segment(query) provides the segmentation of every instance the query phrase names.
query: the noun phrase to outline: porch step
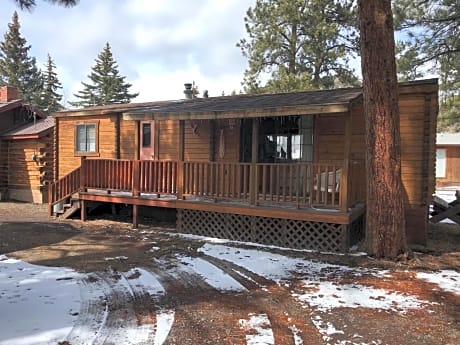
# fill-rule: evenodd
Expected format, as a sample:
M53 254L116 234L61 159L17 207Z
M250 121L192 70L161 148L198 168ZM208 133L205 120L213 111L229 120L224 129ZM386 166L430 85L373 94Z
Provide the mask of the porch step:
M62 209L56 210L55 212L55 216L64 219L66 219L70 217L76 212L81 209L80 199L73 197L67 200L69 201L62 205Z
M80 205L79 201L78 203L73 204L70 208L65 208L63 209L64 211L61 215L60 217L64 219L66 219L70 217L81 208Z

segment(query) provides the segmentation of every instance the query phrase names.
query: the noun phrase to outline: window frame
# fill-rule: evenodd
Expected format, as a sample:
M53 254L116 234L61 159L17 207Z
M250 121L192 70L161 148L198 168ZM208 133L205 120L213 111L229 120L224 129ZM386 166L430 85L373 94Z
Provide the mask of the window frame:
M75 125L74 134L74 155L77 156L96 156L96 157L100 156L99 151L99 121L81 121L83 122L79 122ZM95 130L95 151L79 151L78 148L78 137L79 127L81 126L94 126Z
M444 146L440 148L436 148L436 155L435 174L435 178L442 179L447 177L447 150ZM443 156L441 158L439 154L440 153L443 152ZM443 164L438 164L441 160Z

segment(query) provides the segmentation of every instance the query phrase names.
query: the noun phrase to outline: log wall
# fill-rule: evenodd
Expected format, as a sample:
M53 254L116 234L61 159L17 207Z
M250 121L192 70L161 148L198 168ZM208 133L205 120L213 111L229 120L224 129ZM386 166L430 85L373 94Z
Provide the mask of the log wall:
M8 195L9 199L28 202L41 203L46 202L47 190L47 185L53 180L53 169L52 165L53 159L53 152L52 148L53 138L52 132L40 139L32 139L10 140L8 143L8 168L7 181Z

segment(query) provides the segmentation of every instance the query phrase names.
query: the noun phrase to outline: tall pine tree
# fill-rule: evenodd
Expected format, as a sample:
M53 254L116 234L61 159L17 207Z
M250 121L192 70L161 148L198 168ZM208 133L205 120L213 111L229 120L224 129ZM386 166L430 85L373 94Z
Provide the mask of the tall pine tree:
M92 71L88 77L91 83L82 82L84 89L73 95L82 100L74 102L69 102L72 106L81 107L121 103L130 103L132 99L138 96L138 93L129 93L129 89L132 85L124 82L126 77L119 75L118 65L113 57L109 43L106 43L106 45L96 60L96 64L92 67Z
M30 45L27 45L27 40L20 35L20 25L17 12L14 12L11 23L8 26L8 30L4 37L4 41L0 42L0 83L8 85L17 88L22 99L29 103L36 103L39 99L42 88L42 78L40 70L36 67L36 59L29 56Z
M331 88L337 84L344 85L357 84L357 79L348 64L348 58L353 51L357 51L357 37L354 22L352 2L332 0L257 0L254 7L249 8L244 19L248 38L241 39L237 46L241 48L242 54L248 58L249 67L245 73L244 86L246 92L278 92L302 90L312 88ZM267 74L271 74L267 83L263 86L261 82Z
M64 109L60 102L62 99L62 95L58 93L59 89L62 89L62 86L57 76L57 73L55 72L56 66L49 53L48 55L45 72L43 74L43 91L42 91L39 103L37 104L41 110L48 114L48 115L56 111Z

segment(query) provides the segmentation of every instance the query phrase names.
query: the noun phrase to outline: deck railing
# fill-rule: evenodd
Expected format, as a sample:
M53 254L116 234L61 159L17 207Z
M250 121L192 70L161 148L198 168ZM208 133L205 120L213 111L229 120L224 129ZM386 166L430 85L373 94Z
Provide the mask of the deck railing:
M117 191L124 191L128 192L132 191L133 185L133 167L134 161L128 160L95 159L94 159L84 159L82 162L82 189L101 189Z
M135 161L139 166L139 193L166 194L176 195L177 191L177 179L178 163L175 161Z
M200 197L205 197L215 199L222 199L245 200L249 199L250 189L249 180L251 164L247 163L227 163L205 162L183 162L183 173L184 185L183 194L186 198L187 196Z
M52 215L53 211L52 209L54 205L68 198L73 194L79 191L81 183L81 166L62 178L55 182L50 184L48 190L48 194L49 214Z
M108 192L115 191L128 192L135 196L150 194L158 196L167 194L182 199L207 199L246 202L251 205L287 205L299 208L306 207L319 207L346 210L348 206L362 197L362 189L359 185L363 180L363 165L350 163L349 176L345 176L343 167L339 165L308 163L234 163L212 162L143 161L99 159L84 159L80 168L50 186L50 204L54 204L78 190L85 191L92 189L104 190ZM342 186L345 181L346 187Z
M287 204L299 207L312 207L317 206L335 208L339 207L339 185L341 174L341 167L336 165L305 163L280 163L260 164L255 164L256 172L256 201L260 204Z

